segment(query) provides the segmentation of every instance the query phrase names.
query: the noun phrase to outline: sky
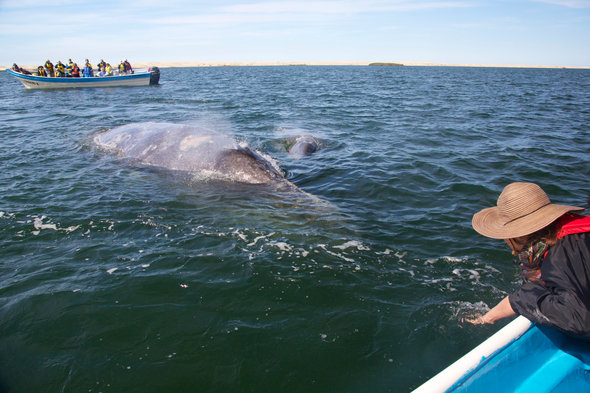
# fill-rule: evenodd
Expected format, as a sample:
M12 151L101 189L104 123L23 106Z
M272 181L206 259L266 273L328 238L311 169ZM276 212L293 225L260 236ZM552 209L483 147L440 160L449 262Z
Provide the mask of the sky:
M132 62L274 63L347 63L380 62L500 65L537 65L579 67L590 67L590 0L328 0L320 1L298 0L289 1L243 0L108 0L80 1L0 0L0 65L29 65L42 64L48 59L65 62L70 58L81 64L87 57L94 65L101 59L116 64L125 58Z

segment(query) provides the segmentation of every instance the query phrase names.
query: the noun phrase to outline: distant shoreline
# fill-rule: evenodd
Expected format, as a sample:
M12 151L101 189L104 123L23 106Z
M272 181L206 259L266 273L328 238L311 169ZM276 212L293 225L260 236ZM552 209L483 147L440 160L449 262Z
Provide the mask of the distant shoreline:
M384 67L392 66L395 67L403 66L444 67L463 67L496 68L533 68L556 69L590 69L590 66L575 66L577 67L563 66L531 65L513 65L491 64L454 64L438 63L416 62L133 62L132 66L137 69L155 66L161 68L166 68L207 67L232 67L255 66L367 66L372 65ZM19 65L32 71L37 69L38 65ZM0 66L0 70L3 71L11 66Z
M144 62L131 63L136 68L146 68L150 66L156 66L160 68L187 67L221 67L225 66L229 67L234 66L238 67L241 66L368 66L371 64L378 64L384 66L426 66L449 67L466 67L499 68L539 68L558 69L562 68L581 69L589 69L590 66L584 67L551 66L541 65L502 65L470 64L453 64L437 63L415 62L328 62L152 62L150 63Z

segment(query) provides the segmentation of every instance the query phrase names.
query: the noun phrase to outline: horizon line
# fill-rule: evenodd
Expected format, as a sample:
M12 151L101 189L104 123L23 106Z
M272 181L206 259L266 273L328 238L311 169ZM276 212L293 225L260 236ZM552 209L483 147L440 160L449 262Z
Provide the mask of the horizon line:
M261 66L368 66L372 65L377 66L409 66L454 67L509 68L535 68L558 69L590 69L590 66L568 66L546 65L506 64L462 64L446 63L424 62L359 62L355 61L331 62L301 62L297 61L277 62L204 62L190 61L168 62L156 61L152 62L140 61L135 62L131 62L133 68L146 68L151 66L162 68L178 68L201 67L226 67ZM22 65L21 68L36 70L39 65ZM0 66L0 71L4 71L11 66Z

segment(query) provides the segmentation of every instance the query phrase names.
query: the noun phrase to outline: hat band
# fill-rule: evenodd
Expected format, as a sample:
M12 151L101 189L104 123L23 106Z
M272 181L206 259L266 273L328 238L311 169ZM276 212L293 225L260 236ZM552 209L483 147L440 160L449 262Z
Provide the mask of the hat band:
M549 202L532 211L522 215L518 217L516 217L504 223L503 226L505 226L515 221L530 215L547 206L551 204L551 202Z

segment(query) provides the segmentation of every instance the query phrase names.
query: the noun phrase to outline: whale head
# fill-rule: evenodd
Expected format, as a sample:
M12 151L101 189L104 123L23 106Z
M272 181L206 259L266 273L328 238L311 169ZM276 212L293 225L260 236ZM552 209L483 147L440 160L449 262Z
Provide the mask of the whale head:
M305 156L310 155L316 152L320 148L320 144L317 139L310 135L304 135L297 138L293 144L289 149L289 154L300 156Z
M256 184L267 184L275 182L280 182L285 180L283 176L265 159L255 152L248 148L239 146L237 149L226 149L218 154L213 165L213 169L221 173L231 173L234 180L245 183Z

